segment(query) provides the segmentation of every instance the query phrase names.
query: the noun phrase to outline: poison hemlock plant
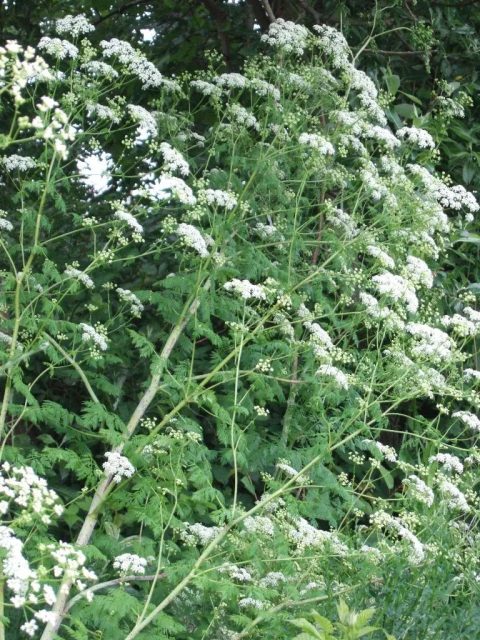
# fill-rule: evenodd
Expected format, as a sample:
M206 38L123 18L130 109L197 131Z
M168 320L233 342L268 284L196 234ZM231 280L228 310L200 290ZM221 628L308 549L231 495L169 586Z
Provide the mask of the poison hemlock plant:
M424 130L391 130L373 81L357 67L343 35L328 27L304 28L278 19L265 38L265 54L249 60L242 74L222 72L213 56L209 71L173 80L162 76L141 52L114 38L95 43L93 28L83 16L68 16L34 50L9 41L0 51L2 210L0 220L2 331L0 335L2 467L0 497L4 629L9 637L88 638L93 632L107 640L280 638L294 614L304 618L314 605L329 620L340 597L344 598L335 632L357 638L343 619L375 604L377 625L398 637L439 637L459 613L474 620L480 574L478 550L479 374L472 355L480 321L475 295L463 288L447 296L442 283L454 234L467 228L479 207L472 194L435 172L434 140Z

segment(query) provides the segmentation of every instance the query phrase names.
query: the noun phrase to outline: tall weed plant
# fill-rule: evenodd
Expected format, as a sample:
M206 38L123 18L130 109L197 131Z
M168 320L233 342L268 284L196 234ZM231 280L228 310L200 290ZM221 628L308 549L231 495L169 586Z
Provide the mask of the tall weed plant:
M472 194L435 171L437 142L427 131L413 127L391 129L374 82L359 68L341 33L322 25L312 30L277 19L264 38L264 53L248 61L242 74L225 72L214 53L207 72L166 79L136 48L114 38L96 43L94 30L83 15L60 19L34 50L11 40L0 50L2 212L0 217L1 301L0 365L2 374L0 512L2 638L139 640L325 637L470 638L479 625L478 438L480 431L476 337L480 331L477 290L455 280L450 267L450 249L470 226L480 206Z

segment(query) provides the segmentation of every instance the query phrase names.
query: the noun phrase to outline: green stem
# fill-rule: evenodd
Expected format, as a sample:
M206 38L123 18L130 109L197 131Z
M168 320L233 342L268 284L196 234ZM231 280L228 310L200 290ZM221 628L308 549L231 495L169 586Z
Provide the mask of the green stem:
M3 576L0 579L0 640L5 640L5 636L4 615L4 581Z
M73 367L77 372L84 384L91 398L96 404L100 404L100 402L89 382L85 374L80 366L61 346L54 338L45 333L44 335L47 339L62 355Z
M232 517L234 517L237 503L238 493L238 476L237 453L237 443L235 441L235 428L237 409L240 372L240 364L242 355L244 340L244 334L242 330L235 372L234 395L234 403L231 422L230 435L232 453L234 470L234 491L232 507ZM242 323L243 324L245 317L245 307Z

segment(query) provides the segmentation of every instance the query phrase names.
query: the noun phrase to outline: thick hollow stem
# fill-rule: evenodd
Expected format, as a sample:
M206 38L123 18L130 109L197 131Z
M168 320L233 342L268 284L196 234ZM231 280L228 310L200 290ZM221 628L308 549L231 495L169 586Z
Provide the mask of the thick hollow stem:
M160 354L160 362L156 372L152 377L150 384L140 400L129 420L123 442L114 450L122 451L124 445L133 434L142 418L153 400L158 390L165 366L178 340L189 320L196 312L200 302L198 298L189 305L179 321L170 334ZM76 541L76 545L83 546L89 543L98 519L101 506L108 494L111 487L112 479L111 475L104 478L97 488L91 503L85 520ZM66 608L73 581L65 578L59 588L53 611L55 617L54 622L48 623L42 635L40 640L53 640L59 628L66 613Z
M5 636L4 615L4 580L2 575L0 578L0 640L5 640Z

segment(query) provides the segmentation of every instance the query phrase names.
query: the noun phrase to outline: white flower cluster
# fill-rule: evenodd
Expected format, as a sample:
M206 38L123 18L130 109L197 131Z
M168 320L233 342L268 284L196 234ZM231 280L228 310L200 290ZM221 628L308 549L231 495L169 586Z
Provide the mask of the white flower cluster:
M100 327L98 326L95 328L85 323L81 323L80 327L82 331L82 342L92 342L95 346L97 348L102 351L106 351L108 347L107 339L103 332L99 331Z
M448 507L453 509L457 509L464 512L470 512L470 507L464 494L460 491L456 485L445 478L441 478L438 485L440 492L446 500Z
M27 635L33 638L39 628L38 624L35 619L31 619L20 626L20 630Z
M280 460L275 465L277 469L281 471L286 475L291 478L296 477L297 475L296 481L300 484L307 484L310 482L308 476L301 474L293 467L286 461Z
M287 579L283 573L277 571L273 571L268 573L259 581L259 586L269 588L277 587L278 585L287 581Z
M153 64L145 58L143 54L132 47L128 42L120 40L116 38L113 38L108 41L104 40L100 42L100 47L103 49L103 53L107 58L112 57L117 59L128 69L130 73L138 78L143 83L142 88L144 89L160 87L164 83L163 76Z
M464 314L468 317L470 321L475 323L480 324L480 312L468 306L463 309Z
M48 81L53 79L53 75L47 63L39 56L35 56L35 51L31 46L24 48L15 40L7 40L5 46L0 46L0 80L3 87L6 83L7 73L11 73L11 81L10 92L16 105L20 105L24 103L25 99L22 95L22 91L28 84L37 80Z
M253 228L255 232L260 238L265 239L270 238L274 236L278 233L278 229L274 225L269 223L267 224L261 222L257 222Z
M452 414L452 418L457 418L472 430L472 431L480 433L480 419L474 414L470 412L464 411L457 411Z
M316 375L333 378L337 385L345 390L349 388L349 383L347 375L335 366L327 364L323 364L316 370Z
M415 499L425 504L430 507L434 501L434 492L422 479L412 473L404 482L408 490L409 495L410 495Z
M345 70L350 77L351 87L358 91L358 99L368 117L385 127L387 123L386 117L383 109L377 101L378 92L373 82L366 73L360 70L356 69L350 64Z
M253 578L250 572L244 568L230 563L224 566L223 566L218 569L220 573L227 573L230 577L232 579L242 583L251 582Z
M447 386L445 377L438 371L431 367L423 368L413 365L411 372L411 377L410 379L414 386L424 395L433 399L435 393L445 393Z
M238 124L244 126L248 129L252 129L257 131L260 129L260 125L255 117L249 110L238 104L235 103L229 106L229 112L233 120Z
M361 442L365 445L374 447L377 451L381 453L384 458L388 461L393 463L397 461L397 454L396 450L392 447L384 444L378 441L367 439L365 439Z
M427 191L443 207L458 210L464 208L468 211L467 220L470 221L474 218L472 214L477 212L480 208L480 206L472 193L468 192L463 186L457 185L450 187L437 177L432 175L426 168L415 164L410 164L408 167L413 175L419 177Z
M13 341L11 336L10 335L0 331L0 341L9 346L11 346L11 345Z
M375 285L380 295L388 297L395 301L401 301L405 303L407 309L411 314L417 311L419 303L412 283L401 276L386 271L383 273L372 277L372 281Z
M474 369L468 368L466 369L465 369L463 373L466 380L476 380L474 381L480 380L480 371Z
M9 232L13 230L13 224L8 220L4 217L4 212L0 210L0 230L3 230Z
M140 145L147 141L156 137L158 133L158 129L156 120L153 114L143 107L139 105L128 104L127 108L128 112L134 121L138 123L136 135L134 142L135 145Z
M68 266L63 273L69 278L75 279L82 283L85 287L92 290L95 286L93 280L85 272L81 271L73 266Z
M37 573L31 570L28 562L23 555L23 543L15 536L10 528L0 525L0 548L3 552L2 569L2 573L6 581L7 587L14 593L10 600L15 609L23 606L26 602L31 581L37 581Z
M209 205L221 207L229 211L234 209L237 205L238 201L236 195L229 191L225 191L216 189L206 189L199 192L198 197L200 202L204 202Z
M427 264L421 259L415 256L409 255L406 261L406 275L415 286L422 286L429 289L433 287L433 275Z
M245 279L241 280L235 278L230 281L226 282L223 286L225 290L235 293L247 301L249 299L266 300L266 293L265 288L261 285L256 285Z
M459 314L455 314L452 316L443 316L442 320L442 324L447 327L451 327L454 332L463 337L472 336L477 336L480 332L480 313L470 307L465 307L463 311L467 318Z
M112 174L111 172L114 166L113 160L111 155L104 151L97 151L93 153L77 160L77 168L80 178L80 182L93 192L93 196L98 196L106 192L111 187Z
M76 549L72 544L61 542L57 545L53 544L46 545L46 549L50 551L51 557L55 560L56 564L53 568L53 574L56 578L65 577L76 582L77 588L82 592L86 586L82 579L93 581L97 580L96 574L85 567L86 556L80 549Z
M420 128L414 127L401 127L397 132L397 137L401 140L403 140L415 145L422 149L428 148L433 149L435 148L435 143L431 135L425 130Z
M132 228L133 233L139 236L143 234L144 230L143 226L138 222L134 215L119 206L115 209L114 216L117 219L125 223L131 230Z
M464 207L471 214L478 212L480 206L472 193L468 192L462 185L455 185L449 189L445 185L443 189L440 189L437 195L439 201L442 206L458 210ZM467 221L473 221L473 215L469 216L467 214Z
M365 121L359 113L345 110L332 111L331 119L347 130L352 136L358 137L362 135L364 131Z
M350 50L347 42L342 34L334 28L326 25L314 25L313 29L318 35L317 42L321 50L328 58L333 68L338 69L347 68L349 65L349 58Z
M117 78L119 74L112 66L102 61L98 61L92 60L81 65L81 70L90 75L94 77L103 77L109 80L113 80Z
M429 463L437 462L441 465L443 470L448 471L452 471L458 474L462 474L464 470L464 466L460 460L457 456L446 453L439 453L429 458Z
M385 146L387 149L392 150L401 145L401 143L389 129L385 127L377 125L365 124L363 134L365 138L372 139Z
M351 239L355 237L360 233L357 224L349 214L340 208L333 208L329 207L326 213L326 219L334 226L343 230L347 239Z
M284 77L286 85L298 90L304 91L308 93L310 88L309 83L305 77L297 73L293 72L287 72ZM326 70L323 70L327 73L330 73Z
M220 97L221 93L221 89L217 86L208 81L200 80L192 80L189 85L201 93L206 96Z
M334 155L335 151L334 147L327 139L322 136L318 134L312 133L303 133L299 136L298 140L301 145L309 146L317 151L322 155Z
M185 522L185 529L180 534L180 538L187 544L193 546L198 544L205 546L218 536L222 530L220 527L212 526L206 526L199 523L190 524Z
M376 245L368 245L366 249L367 253L378 260L382 266L388 269L395 269L395 262L393 258L387 253Z
M339 135L337 146L339 150L341 155L345 155L346 152L350 150L356 153L360 156L367 156L368 154L366 147L363 144L358 138L351 134L344 133Z
M250 86L256 94L264 97L271 96L275 101L279 102L281 97L280 90L276 86L260 78L252 78L249 82Z
M383 183L375 166L371 163L360 170L360 176L366 190L374 201L378 201L388 197L394 197L389 190Z
M167 142L163 142L160 146L160 150L162 154L164 162L164 170L170 173L173 173L178 171L181 175L186 176L190 173L190 168L188 163L180 152L175 149Z
M36 167L36 162L33 158L26 156L22 156L14 154L13 155L4 157L0 159L0 163L4 166L7 171L14 171L25 172Z
M299 24L279 18L274 22L270 24L268 33L262 35L260 40L286 53L293 53L297 55L302 55L306 47L309 37L309 32L307 28Z
M5 556L2 564L3 574L7 579L7 587L13 591L14 595L10 600L13 607L18 608L25 606L31 607L38 604L43 600L47 605L52 606L56 600L56 595L52 587L48 584L41 585L36 572L30 570L28 563L22 555L22 542L12 534L11 530L6 527L0 526L0 548L4 550ZM53 569L53 575L57 578L64 576L73 582L81 592L87 587L85 580L93 581L97 579L95 573L89 570L84 566L86 558L82 552L75 549L69 544L61 542L58 544L40 545L39 551L48 551L56 563ZM42 609L34 612L34 618L22 624L20 630L32 637L38 629L38 621L45 624L55 622L57 616L52 610ZM91 601L92 593L87 591L85 595Z
M107 476L112 476L113 482L118 483L122 482L122 478L130 478L135 472L135 468L126 457L115 451L105 452L106 463L105 461L102 466Z
M62 159L66 159L68 155L67 142L72 142L75 138L76 132L73 126L68 123L68 117L64 111L58 107L58 102L47 96L43 96L40 101L36 106L39 112L46 114L43 118L39 116L35 116L31 122L31 126L36 130L38 135L45 140L52 142L56 153L60 155ZM50 123L48 117L51 116Z
M332 354L335 348L331 339L327 332L317 323L308 321L303 321L303 325L309 333L309 340L315 355L318 359L325 359L330 360Z
M359 549L360 553L367 555L371 561L375 564L379 564L384 558L384 554L377 547L373 547L363 543Z
M480 325L469 320L463 316L459 314L454 314L451 316L442 316L442 322L443 326L451 328L453 332L463 337L474 336L478 334L480 330Z
M307 548L329 546L332 552L340 556L344 556L348 554L348 547L342 543L335 532L321 530L309 524L303 517L295 519L294 526L289 527L288 536L292 543L294 543L298 552L302 552Z
M43 50L48 54L61 60L68 58L74 59L78 56L79 52L78 48L67 40L62 40L58 38L42 37L37 46L39 50Z
M382 171L391 176L400 180L404 182L406 179L404 167L393 157L389 155L384 155L379 158L378 164Z
M268 609L270 605L266 602L250 597L243 597L238 602L238 607L242 609L247 608L252 608L257 610L261 610Z
M3 81L6 76L7 68L11 75L11 94L16 105L24 104L25 100L22 95L22 90L28 85L34 82L48 82L56 78L49 66L41 56L36 56L33 48L29 46L24 49L16 40L7 40L5 46L0 48L0 79ZM11 66L6 63L9 57L12 62Z
M185 245L193 249L202 257L207 257L210 255L208 249L208 239L205 239L197 228L192 225L184 223L180 223L176 229L176 234L180 236Z
M59 35L68 34L74 37L94 31L94 26L89 22L84 14L72 15L69 14L63 18L57 20L55 24L55 30Z
M461 118L465 118L465 110L463 105L457 100L453 98L445 96L437 96L435 100L438 110L442 112L442 114L448 117Z
M382 510L371 515L371 521L373 525L379 528L384 528L392 530L400 537L406 540L411 546L411 552L409 557L411 564L419 564L425 557L425 551L423 546L419 539L407 528L402 520L393 516Z
M132 195L139 195L147 197L151 200L160 202L175 197L181 203L187 205L195 205L197 200L191 188L187 185L183 179L167 174L161 174L159 177L143 186L139 189L132 191Z
M239 73L224 73L219 76L215 77L215 83L220 87L230 89L243 89L248 87L250 83L248 79L243 75Z
M25 525L37 517L45 524L49 525L52 521L52 515L59 516L64 512L58 496L54 491L49 489L46 481L37 475L32 468L27 466L15 467L6 462L1 466L0 479L0 514L5 515L13 505L21 508L19 518Z
M130 310L133 316L139 318L144 310L144 306L135 294L129 290L117 287L116 291L120 299L130 305Z
M417 323L408 323L406 326L406 331L415 338L415 343L411 351L413 355L422 359L438 362L446 361L450 360L454 348L454 344L448 335L441 330L425 324Z
M146 567L148 563L147 559L135 554L125 553L115 557L113 564L113 568L119 572L120 576L135 575L144 575Z
M263 535L269 537L273 537L275 533L275 529L274 525L272 521L269 517L265 516L247 516L243 522L243 526L248 533L257 534Z

